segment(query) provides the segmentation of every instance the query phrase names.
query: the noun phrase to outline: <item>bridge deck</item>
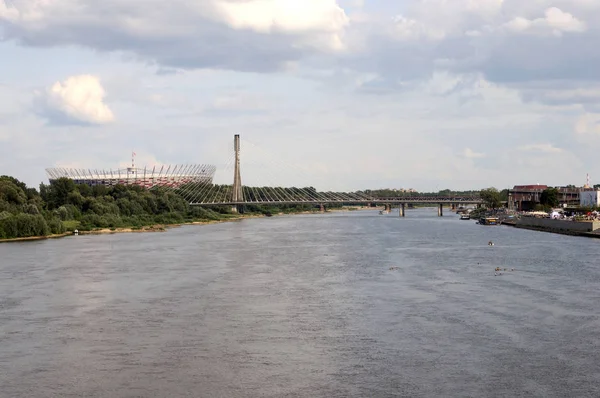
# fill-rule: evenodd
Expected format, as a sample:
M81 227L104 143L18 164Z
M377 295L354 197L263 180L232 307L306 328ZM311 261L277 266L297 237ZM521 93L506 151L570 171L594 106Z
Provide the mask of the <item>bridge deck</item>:
M483 200L470 198L424 198L420 199L410 198L402 199L404 198L380 198L382 199L364 200L351 200L353 199L337 200L326 199L320 200L292 201L256 201L250 202L246 201L240 202L224 202L202 203L189 203L193 206L221 206L256 205L292 205L309 204L313 205L328 204L401 204L482 204Z

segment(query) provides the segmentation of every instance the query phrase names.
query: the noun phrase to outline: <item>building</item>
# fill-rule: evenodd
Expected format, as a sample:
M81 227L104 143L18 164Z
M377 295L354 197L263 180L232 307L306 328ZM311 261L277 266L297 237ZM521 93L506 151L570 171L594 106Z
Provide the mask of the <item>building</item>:
M533 210L538 203L539 205L541 194L549 186L536 184L537 185L518 185L513 187L513 189L508 191L508 208L518 210L520 211Z
M514 186L513 189L508 191L508 207L515 210L524 211L534 210L535 206L540 204L541 195L543 191L550 188L546 185L535 184L537 185L522 185ZM578 205L580 201L580 193L581 189L574 186L567 186L565 187L555 187L559 192L559 196L558 198L561 205Z
M600 206L600 191L596 190L584 190L580 192L580 206L585 207L596 207Z
M578 205L580 200L580 194L582 189L572 185L570 186L560 187L556 187L559 192L559 198L558 196L559 201L562 206L569 206Z
M103 185L107 186L122 185L134 185L141 186L147 189L159 186L172 187L179 187L185 184L193 183L198 184L212 184L213 179L216 169L214 165L164 165L164 166L149 168L140 168L130 167L122 169L112 170L71 169L67 168L48 168L46 171L50 183L59 178L68 178L73 180L77 184L85 184L90 186Z

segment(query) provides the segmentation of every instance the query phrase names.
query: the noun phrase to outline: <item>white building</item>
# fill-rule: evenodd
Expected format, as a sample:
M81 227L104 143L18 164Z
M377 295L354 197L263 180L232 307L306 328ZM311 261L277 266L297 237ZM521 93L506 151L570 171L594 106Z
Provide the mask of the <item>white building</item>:
M586 190L580 192L580 206L591 207L596 207L600 206L600 191L596 190L593 191L591 190L588 191Z

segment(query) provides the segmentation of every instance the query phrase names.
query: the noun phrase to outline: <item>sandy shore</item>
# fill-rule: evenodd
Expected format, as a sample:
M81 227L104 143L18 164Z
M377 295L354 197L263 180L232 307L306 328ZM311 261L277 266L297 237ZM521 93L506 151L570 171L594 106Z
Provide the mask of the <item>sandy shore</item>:
M204 225L238 221L255 218L265 218L266 215L252 214L250 215L241 215L221 220L199 221L176 224L167 224L165 225L159 224L137 228L105 228L88 231L78 231L79 235L98 235L105 234L128 233L165 232L169 229L180 227L186 225ZM73 231L65 233L53 235L28 237L9 239L0 239L0 243L34 241L49 239L55 239L74 235ZM366 207L352 206L350 207L344 207L340 209L334 209L326 210L326 212L341 212L365 210L376 210L376 207ZM273 216L307 214L318 214L321 212L317 211L309 211L290 213L279 213L273 214Z
M50 235L46 236L37 236L27 237L8 239L0 239L0 243L14 242L27 241L33 241L51 239L55 239L64 237L72 235L72 234L73 233L69 232L67 233Z

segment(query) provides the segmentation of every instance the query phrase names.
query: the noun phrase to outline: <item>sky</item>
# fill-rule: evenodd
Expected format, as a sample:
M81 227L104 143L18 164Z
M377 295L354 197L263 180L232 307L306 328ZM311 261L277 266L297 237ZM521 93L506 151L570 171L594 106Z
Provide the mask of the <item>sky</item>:
M318 189L347 191L384 188L412 188L422 191L505 188L520 184L583 185L588 172L592 183L600 181L600 50L600 0L197 0L0 0L0 174L12 175L32 186L47 182L46 167L114 169L128 165L135 150L137 167L171 164L216 164L217 182L230 183L234 133L242 138L242 183L249 185L313 186Z

